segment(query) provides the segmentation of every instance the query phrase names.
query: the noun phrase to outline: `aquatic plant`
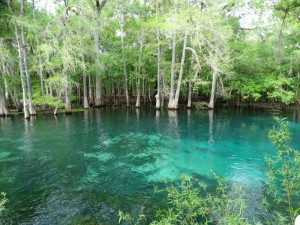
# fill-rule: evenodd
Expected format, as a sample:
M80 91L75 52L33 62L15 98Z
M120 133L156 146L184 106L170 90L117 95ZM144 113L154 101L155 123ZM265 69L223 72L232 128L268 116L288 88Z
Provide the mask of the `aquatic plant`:
M261 207L258 213L258 218L250 218L246 210L249 206L245 198L245 192L242 186L237 184L228 182L228 178L221 178L214 174L217 184L214 190L208 191L205 185L196 179L191 177L183 177L179 184L175 184L171 181L164 181L166 188L162 189L155 188L155 192L165 192L168 200L168 207L165 209L158 209L156 215L156 220L151 223L153 225L164 225L168 224L193 225L199 224L203 225L214 224L243 225L254 224L258 225L263 224L276 224L280 225L289 224L293 224L295 218L300 211L300 173L300 155L299 151L292 148L290 144L291 140L291 136L286 119L280 119L276 117L275 119L279 124L269 131L269 138L277 148L276 157L269 156L265 158L268 165L267 177L268 181L266 184L268 198L262 198L259 203ZM119 211L119 223L126 221L132 224L144 224L140 217L136 221L128 214ZM267 209L270 205L282 208L285 204L287 215L283 215L275 210L268 215ZM144 215L142 210L140 215Z
M184 225L201 224L205 225L212 224L223 224L248 225L249 223L246 214L246 209L247 205L244 198L244 192L241 186L236 184L230 186L227 179L221 178L214 174L215 178L217 182L217 186L215 190L209 192L204 184L200 182L196 179L191 177L182 177L178 186L171 181L164 181L167 188L160 190L162 189L155 188L155 192L164 192L167 194L168 204L168 209L158 209L156 215L157 219L149 224L156 225L176 224ZM139 224L144 224L144 220L142 220L143 208L137 221L135 220L129 215L119 210L119 223L126 221L127 223L136 225Z
M268 166L267 176L268 180L268 193L273 199L275 204L281 205L286 204L287 206L286 213L287 211L289 219L292 225L294 220L294 219L300 211L300 167L300 152L296 150L291 147L291 135L290 131L288 127L288 122L285 118L281 119L275 116L275 119L279 124L269 131L269 138L272 142L277 148L277 153L275 157L268 156L266 159Z
M221 178L214 174L217 184L216 189L210 193L204 184L193 178L187 177L182 178L179 186L175 186L172 182L169 182L166 189L170 207L166 210L157 210L157 216L158 220L153 222L154 225L171 224L180 224L184 225L197 224L241 224L245 225L249 224L245 210L247 206L244 197L244 192L241 186L236 184L230 186L226 178Z
M6 193L2 192L1 193L2 198L0 200L0 212L1 212L5 209L5 205L8 201L6 197Z

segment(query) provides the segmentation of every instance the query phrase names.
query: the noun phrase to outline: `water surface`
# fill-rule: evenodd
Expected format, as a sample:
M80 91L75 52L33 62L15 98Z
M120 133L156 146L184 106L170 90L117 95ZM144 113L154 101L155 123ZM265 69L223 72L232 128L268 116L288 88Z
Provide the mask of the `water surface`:
M212 170L220 176L227 176L230 181L240 183L249 191L255 191L257 197L251 197L253 201L262 194L266 165L264 159L265 154L274 154L275 149L267 138L268 130L275 124L272 114L263 111L240 109L218 109L214 111L171 111L106 109L102 111L88 111L55 117L51 115L41 115L26 121L22 117L0 118L0 191L6 192L9 202L0 222L4 224L100 224L118 224L117 214L119 209L135 214L142 205L154 208L160 206L160 201L153 194L153 185L160 185L163 179L177 180L184 175L194 176L208 185L214 185ZM293 147L300 147L300 113L296 111L284 114L291 122L290 126L293 133Z

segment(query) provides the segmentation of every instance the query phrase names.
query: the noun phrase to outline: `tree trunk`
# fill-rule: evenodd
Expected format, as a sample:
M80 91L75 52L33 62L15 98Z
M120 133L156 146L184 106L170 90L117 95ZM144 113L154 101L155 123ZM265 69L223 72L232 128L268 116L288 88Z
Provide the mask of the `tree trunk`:
M52 98L53 96L53 91L51 83L49 86L49 94Z
M165 103L165 95L164 91L162 91L163 90L166 90L165 77L165 72L164 68L161 68L160 72L161 84L162 88L161 86L161 92L160 96L161 94L161 108L163 108ZM164 57L164 48L162 45L160 51L160 57L162 61Z
M171 75L171 80L170 87L169 98L168 109L174 109L175 103L174 95L175 95L174 91L175 81L175 76L176 52L176 32L174 32L173 37L172 54L172 58Z
M86 72L85 61L83 53L81 54L82 64L82 71L83 79L82 77L83 81L83 95L84 93L83 100L83 105L85 109L88 109L89 107L88 100L87 85L86 76Z
M92 84L92 80L91 76L88 76L88 80L89 84L88 87L89 85L89 106L93 106L94 104L94 98Z
M143 77L142 87L143 99L144 107L146 104L146 99L145 86L145 77ZM143 73L144 75L144 70Z
M28 61L27 50L27 43L25 35L25 28L22 22L21 29L22 44L21 46L23 59L25 72L26 76L27 84L28 98L28 102L29 114L32 115L36 115L36 110L35 112L34 106L32 100L32 94L31 79L29 71ZM23 23L24 11L24 0L21 0L21 15L22 21Z
M156 34L158 46L157 49L157 93L155 97L156 97L156 109L160 109L161 107L161 81L160 66L161 60L160 37L159 29L157 27ZM159 0L157 0L156 3L156 21L158 21L159 5Z
M4 75L3 74L4 85L5 91L4 92L5 100L8 101L9 101L9 99L10 93L9 95L10 92L8 84L6 79Z
M208 106L209 109L213 109L215 104L215 100L216 84L218 72L214 67L213 69L212 85L210 96L210 100Z
M56 106L54 112L55 117L56 116L58 112L58 106ZM60 99L62 94L59 90L58 97L58 99Z
M50 95L48 86L45 82L45 87L46 95L49 96Z
M14 85L14 89L12 93L10 93L11 97L12 100L14 104L16 109L17 109L18 112L21 112L22 110L22 105L20 103L20 99L19 101L17 90L16 85Z
M141 65L143 50L144 38L145 28L142 28L141 38L140 40L140 44L139 61L137 77L137 95L136 104L136 108L140 108L140 104L141 100L140 102L141 90L141 84L140 80L141 74Z
M78 109L81 103L81 95L80 82L80 78L78 77L76 86L77 88L77 105Z
M193 85L191 79L188 81L188 96L187 107L188 109L192 108L192 87Z
M71 91L72 91L69 80L66 82L65 93L65 112L66 114L70 114L72 113L71 108Z
M191 64L190 73L190 77L188 83L188 98L187 107L189 110L192 106L192 93L193 85L192 78L194 63L194 54L192 57Z
M0 117L5 116L9 116L9 112L6 106L5 96L4 95L3 89L0 85Z
M101 11L104 6L105 5L107 0L102 0L100 4L99 0L96 0L96 17L97 15L96 21L96 25L94 33L95 48L96 56L96 94L94 104L95 107L99 107L103 106L102 91L102 82L100 72L99 52L100 48L99 38L100 26L100 17Z
M129 107L130 105L129 100L128 83L128 78L126 64L125 55L124 38L123 36L124 32L123 28L123 24L120 24L121 30L121 41L122 47L123 63L124 79L124 85L126 101L126 106ZM125 22L125 18L123 18L123 23Z
M97 20L97 26L95 30L95 36L94 34L95 42L96 60L96 90L95 103L95 107L100 107L103 105L102 94L102 82L100 72L99 52L99 46L100 48L99 39L99 31L100 23L98 18ZM97 16L99 16L98 14Z
M22 52L21 47L21 43L18 32L17 26L15 20L15 33L18 46L18 47L19 65L21 81L22 90L23 104L22 102L23 106L24 118L27 119L29 118L29 113L27 105L27 101L26 94L27 90L25 80L23 67Z
M64 65L64 69L63 76L66 80L64 87L65 97L65 113L67 114L71 114L72 112L71 100L72 88L70 82L71 82L71 78L69 66L64 59L63 63ZM63 29L63 39L64 41L68 38L67 37L66 29ZM68 56L69 54L69 50L70 49L66 48L63 50L65 51L63 54ZM65 6L66 10L68 7L68 0L65 0ZM68 9L66 12L67 18L68 16Z
M158 48L157 65L157 93L155 97L156 97L156 108L157 110L161 108L161 98L162 100L161 91L161 74L160 67L161 59L160 44L158 44ZM158 37L158 42L160 41L159 38L159 34L156 35L158 35L157 39Z
M178 105L180 92L182 80L184 68L184 67L186 52L187 38L188 36L186 32L184 38L184 43L182 53L180 69L179 73L179 77L177 83L177 87L174 102L174 109L178 109Z
M140 108L141 104L140 97L141 97L140 82L140 77L138 77L137 80L136 87L137 85L137 90L136 103L135 107L138 108Z
M38 73L39 73L41 89L41 96L43 96L45 94L44 89L44 78L42 66L42 61L40 52L39 47L40 45L38 35L35 31L35 36L37 47L38 57L39 69ZM35 10L35 0L32 0L32 7L34 23L35 23L36 19Z

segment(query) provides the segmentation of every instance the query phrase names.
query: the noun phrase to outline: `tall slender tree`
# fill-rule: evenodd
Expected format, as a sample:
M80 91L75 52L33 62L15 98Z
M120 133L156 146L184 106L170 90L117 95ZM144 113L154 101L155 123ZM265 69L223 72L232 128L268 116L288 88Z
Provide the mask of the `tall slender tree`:
M28 47L26 38L25 34L26 30L24 24L25 5L25 1L23 0L21 0L21 45L22 59L24 67L24 71L26 76L27 85L28 97L28 104L29 114L32 115L36 115L36 113L32 99L32 93L31 78L29 69L28 56L27 51L27 47Z
M100 107L103 105L102 88L102 81L100 71L100 62L99 55L101 50L100 49L100 40L99 36L100 30L100 18L101 12L107 1L108 0L102 0L101 2L98 0L95 1L96 21L96 26L94 30L95 51L96 53L96 92L95 103L95 107Z

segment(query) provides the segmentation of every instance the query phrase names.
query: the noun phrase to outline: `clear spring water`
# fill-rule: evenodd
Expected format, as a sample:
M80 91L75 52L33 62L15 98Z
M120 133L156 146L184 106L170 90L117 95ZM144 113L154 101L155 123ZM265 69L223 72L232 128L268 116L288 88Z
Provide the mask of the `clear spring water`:
M0 224L118 224L118 209L123 210L136 215L140 206L145 205L149 214L153 216L155 209L161 206L161 199L153 194L153 185L160 185L164 178L176 180L185 175L194 176L208 185L213 185L212 170L220 176L227 176L229 180L243 185L252 195L249 201L255 201L263 192L264 173L266 166L264 159L265 154L274 154L275 149L267 138L268 130L275 124L272 114L262 111L242 109L218 109L214 111L165 111L126 109L106 109L102 111L88 111L55 117L51 115L41 115L26 121L22 117L0 118L0 191L6 191L9 202L6 206L6 210L0 219ZM293 136L293 147L300 147L300 113L296 111L283 114L290 119Z

